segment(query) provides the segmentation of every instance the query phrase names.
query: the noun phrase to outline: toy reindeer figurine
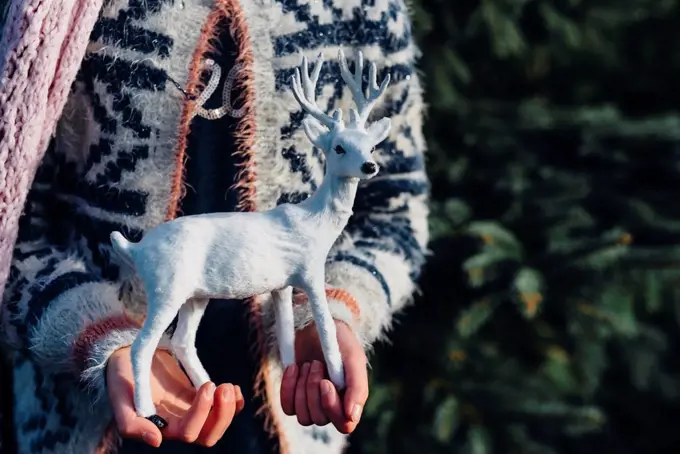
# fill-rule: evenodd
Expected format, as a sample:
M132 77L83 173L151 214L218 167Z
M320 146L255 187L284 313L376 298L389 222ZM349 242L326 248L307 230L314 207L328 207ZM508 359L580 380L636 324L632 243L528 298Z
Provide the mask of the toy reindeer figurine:
M357 108L350 110L349 121L344 123L339 108L329 117L315 103L315 91L323 60L321 53L310 75L306 56L292 78L292 87L295 98L309 115L302 123L310 141L325 153L326 171L324 181L313 195L299 204L283 204L265 212L241 212L215 213L182 217L162 224L151 230L137 243L128 242L119 231L111 234L113 249L140 282L146 294L147 310L145 321L131 348L134 382L134 401L138 415L148 418L161 429L167 424L157 413L152 398L150 373L153 355L165 331L178 314L178 323L171 341L171 350L186 371L193 385L198 388L210 380L196 353L195 344L196 331L210 299L242 299L271 292L276 309L276 328L283 367L295 363L292 287L302 289L309 299L331 381L340 389L345 387L344 372L334 324L325 295L325 264L328 253L350 218L359 180L373 178L379 169L371 154L375 146L387 137L391 124L387 117L366 126L369 113L389 84L389 75L377 86L375 64L370 65L368 98L362 88L363 56L358 54L356 74L350 72L341 50L339 56L342 77L351 90Z

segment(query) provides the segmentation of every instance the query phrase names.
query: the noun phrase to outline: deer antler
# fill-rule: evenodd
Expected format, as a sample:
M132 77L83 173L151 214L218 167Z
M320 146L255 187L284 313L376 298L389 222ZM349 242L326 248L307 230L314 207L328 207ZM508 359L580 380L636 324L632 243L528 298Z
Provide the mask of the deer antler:
M376 66L373 62L369 67L369 93L368 97L365 96L363 88L363 55L361 51L358 52L355 74L352 74L348 66L347 61L342 50L339 50L339 58L342 78L351 90L357 109L350 109L350 123L356 126L363 126L367 120L369 115L375 104L385 91L390 81L390 75L389 72L378 87L377 83Z
M315 101L315 93L316 87L323 61L323 54L319 53L315 66L311 75L309 73L308 64L308 60L306 56L302 56L302 67L303 71L302 76L298 67L292 77L292 87L294 95L301 107L321 123L331 129L338 124L338 116L332 117L324 113L317 105Z

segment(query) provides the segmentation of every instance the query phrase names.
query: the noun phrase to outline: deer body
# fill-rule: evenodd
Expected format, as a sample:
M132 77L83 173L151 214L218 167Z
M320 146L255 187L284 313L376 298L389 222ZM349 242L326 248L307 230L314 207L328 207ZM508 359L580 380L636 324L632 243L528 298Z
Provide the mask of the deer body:
M163 224L152 230L137 244L121 242L118 236L116 242L117 248L128 252L144 284L147 295L170 286L181 287L187 298L242 299L290 286L301 287L306 268L319 265L323 266L327 255L338 234L330 229L329 223L322 213L316 213L302 206L284 204L266 212L226 213L214 213L182 217ZM154 263L178 263L182 268L170 266L147 266ZM145 263L136 264L139 259Z
M295 362L294 348L295 332L293 314L292 287L301 288L308 296L331 381L340 389L344 388L344 372L334 324L325 295L325 263L330 250L350 218L359 180L373 177L379 170L371 156L373 146L385 139L390 127L389 119L383 119L364 129L364 124L371 108L389 83L389 75L379 88L375 81L375 66L371 65L372 84L369 97L364 97L361 87L361 53L356 76L352 76L340 51L342 76L352 90L358 109L352 111L349 125L344 124L339 110L331 117L321 112L314 102L314 91L322 62L320 55L312 75L307 72L307 59L303 57L303 75L298 71L293 80L293 91L297 100L311 116L303 121L307 137L326 154L326 174L322 183L311 197L298 204L282 204L266 212L215 213L181 217L150 230L139 243L130 243L118 231L111 234L114 251L141 282L147 299L147 313L145 321L131 348L134 380L134 400L137 413L164 428L165 423L157 414L152 398L150 373L152 358L164 332L177 315L179 320L171 342L172 350L196 388L211 380L196 354L195 335L209 299L242 299L271 292L276 308L276 329L282 362L285 367Z

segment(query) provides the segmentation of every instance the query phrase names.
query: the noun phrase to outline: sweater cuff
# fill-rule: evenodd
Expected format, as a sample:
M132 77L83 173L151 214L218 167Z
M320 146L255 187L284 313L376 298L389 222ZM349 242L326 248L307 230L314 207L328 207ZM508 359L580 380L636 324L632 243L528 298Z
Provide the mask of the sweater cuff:
M93 398L95 403L102 398L106 399L106 365L109 358L116 350L131 345L134 341L141 325L125 314L120 314L107 317L94 322L81 331L73 347L73 359L82 386Z
M331 314L334 319L346 323L353 331L357 336L364 347L368 347L369 343L361 335L359 328L359 323L361 314L358 303L350 293L342 289L330 287L326 287L326 295ZM303 329L314 322L311 305L304 294L296 291L294 297L294 306L295 324L296 332Z

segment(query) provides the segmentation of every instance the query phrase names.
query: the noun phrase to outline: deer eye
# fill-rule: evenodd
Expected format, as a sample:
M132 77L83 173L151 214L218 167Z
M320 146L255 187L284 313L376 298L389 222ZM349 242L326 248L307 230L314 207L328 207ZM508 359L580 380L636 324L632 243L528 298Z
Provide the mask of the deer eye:
M338 145L335 148L335 152L340 155L342 155L346 153L346 152L342 146Z

